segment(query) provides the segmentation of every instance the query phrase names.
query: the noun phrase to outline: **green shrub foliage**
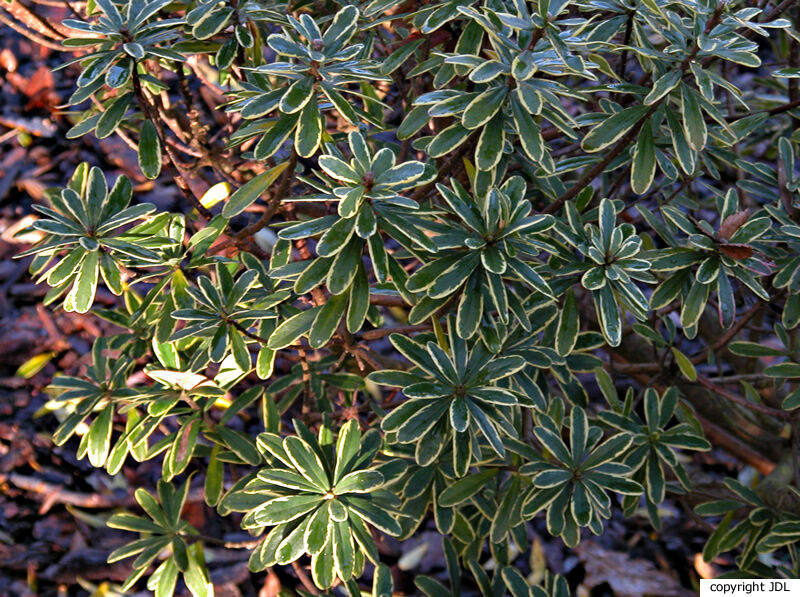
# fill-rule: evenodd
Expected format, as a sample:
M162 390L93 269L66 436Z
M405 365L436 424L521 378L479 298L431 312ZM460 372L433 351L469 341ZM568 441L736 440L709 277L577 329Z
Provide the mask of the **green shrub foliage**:
M134 534L109 560L135 558L126 589L145 584L159 596L172 596L180 576L194 596L213 594L204 547L218 542L181 518L189 489L201 488L207 505L252 534L250 569L295 565L318 589L391 595L392 577L375 543L382 534L405 540L429 525L441 533L451 584L418 575L415 586L428 596L460 595L462 580L487 595L566 596L567 580L552 574L533 584L514 563L530 550L533 526L574 547L588 534L600 535L612 515L661 529L664 499L674 503L706 533L705 560L726 553L742 575L798 577L797 412L800 402L797 326L800 321L800 176L795 164L800 109L794 3L711 0L451 0L429 3L374 0L350 4L240 0L89 0L84 16L62 22L76 33L63 44L75 52L70 137L119 135L137 149L142 178L177 188L184 203L172 214L137 200L133 183L84 164L37 209L41 240L29 250L32 274L50 286L45 304L106 319L120 332L95 341L89 366L77 377L57 376L48 390L62 416L55 443L75 439L79 456L114 475L130 460L162 462L157 494L137 489L138 513L115 513L108 525ZM702 451L729 451L740 467L695 487ZM101 286L120 298L114 308L101 308L95 299ZM770 434L772 442L751 442L755 427Z

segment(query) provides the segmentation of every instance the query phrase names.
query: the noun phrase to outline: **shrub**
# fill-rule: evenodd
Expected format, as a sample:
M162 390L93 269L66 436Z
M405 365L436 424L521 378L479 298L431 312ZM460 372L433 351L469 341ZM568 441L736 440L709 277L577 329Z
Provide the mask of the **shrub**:
M191 486L202 485L206 503L253 535L250 570L311 563L305 590L342 587L356 596L371 576L373 595L392 594L392 577L375 544L381 534L406 540L430 524L442 535L451 586L421 575L415 585L428 596L459 594L464 571L484 595L568 595L567 579L553 575L533 584L515 566L517 554L529 552L533 525L575 547L587 533L602 535L607 520L642 518L659 530L665 499L710 529L702 556L735 555L731 575L798 577L797 410L800 400L797 328L800 318L800 180L794 158L800 112L798 41L790 2L611 0L497 0L424 3L381 0L350 5L240 1L93 0L83 18L63 20L76 34L63 43L74 51L71 137L118 135L136 148L143 177L176 185L187 201L179 214L137 201L133 183L84 164L37 209L41 240L28 251L31 273L51 286L44 303L108 320L121 331L95 341L90 366L76 376L57 376L48 390L63 414L56 444L78 435L77 454L114 475L130 460L162 462L157 494L135 490L141 514L115 513L108 525L140 535L110 555L110 561L135 557L126 590L143 578L156 595L172 595L180 574L193 595L212 594L203 545L227 543L189 525L181 511ZM694 485L702 464L696 452L728 452L739 468ZM94 300L99 285L120 298L112 309L100 308ZM146 382L130 383L134 371L144 371Z

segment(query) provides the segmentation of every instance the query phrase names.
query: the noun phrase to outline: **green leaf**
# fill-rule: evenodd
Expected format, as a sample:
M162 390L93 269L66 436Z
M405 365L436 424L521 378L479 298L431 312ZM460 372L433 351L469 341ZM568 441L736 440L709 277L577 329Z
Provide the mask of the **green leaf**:
M297 495L295 496L284 496L272 499L257 508L254 512L255 519L258 524L267 525L274 525L294 520L318 507L323 502L322 495Z
M721 270L717 277L718 312L720 324L723 328L729 328L733 325L736 314L736 308L734 292L728 275Z
M334 567L339 577L346 580L353 576L353 570L355 563L355 549L352 536L349 526L347 522L336 522L333 528L333 553Z
M596 468L620 458L622 454L626 451L633 441L633 437L627 433L619 433L606 440L591 452L581 466L585 470Z
M399 185L404 185L420 178L425 170L425 164L415 161L409 161L397 165L379 174L376 179L376 184Z
M318 164L326 174L337 180L348 182L355 184L361 184L361 178L351 166L344 161L332 155L323 155L318 158ZM286 233L286 228L281 232ZM318 220L312 220L313 223Z
M497 114L505 99L508 91L508 87L504 85L492 87L475 97L465 109L461 120L464 127L471 130L480 127L488 122Z
M317 246L317 254L321 257L330 257L340 252L347 244L353 235L355 227L355 218L341 218L328 228L328 229L322 236Z
M720 544L729 532L733 520L734 512L728 512L723 518L709 537L703 550L703 560L710 563L721 551Z
M612 346L617 346L621 343L622 329L622 323L618 306L612 290L607 285L594 292L595 305L600 319L601 331L609 344Z
M268 340L268 348L275 350L279 350L297 342L300 337L308 333L318 313L319 307L315 307L301 312L294 315L279 325L270 336Z
M707 130L705 122L696 96L696 92L689 87L682 84L681 89L683 124L684 129L689 146L696 151L700 151L705 147Z
M94 300L97 285L99 268L99 251L95 250L87 253L79 269L78 274L71 290L65 299L64 306L65 310L81 313L88 312Z
M379 564L375 569L373 580L372 597L392 597L394 590L393 580L391 572L388 566L384 564Z
M155 125L150 120L145 120L142 125L138 150L138 159L140 168L145 177L152 180L158 178L162 167L162 162L161 147Z
M316 452L312 449L310 445L298 437L290 436L284 440L284 448L293 465L307 479L318 487L322 492L326 492L330 489L331 483L327 473L323 464Z
M453 594L443 585L438 581L430 577L422 575L417 575L414 579L414 583L421 592L428 597L452 597ZM493 593L487 593L490 595Z
M124 289L118 264L109 253L105 252L101 254L100 263L100 274L105 284L110 291L117 296L121 295Z
M151 533L163 533L165 529L154 522L142 517L129 514L113 514L106 524L112 528L136 532Z
M513 597L530 597L532 589L523 575L515 568L507 566L502 568L501 575L512 596Z
M373 502L364 498L351 495L346 497L348 509L362 519L379 530L393 536L397 536L401 534L402 530L398 522L383 509Z
M311 518L307 516L304 520L282 540L276 551L276 560L278 564L285 565L290 563L301 557L306 552L306 544L305 537Z
M439 132L434 138L427 149L427 153L432 157L440 157L449 153L461 145L472 134L471 130L464 127L459 123L455 123Z
M710 290L710 285L698 283L696 280L692 285L689 292L684 301L680 316L681 322L684 328L692 326L698 322L707 302Z
M643 102L646 105L651 105L657 102L679 84L683 73L681 70L670 70L655 81L652 89L644 99Z
M428 112L429 106L424 105L414 107L406 113L402 122L398 127L396 132L398 139L402 140L409 139L426 125L430 119Z
M341 429L338 436L336 446L336 461L333 478L333 483L336 484L349 469L350 464L360 448L361 435L357 420L351 419Z
M295 127L299 118L299 114L289 114L280 117L266 132L256 146L254 150L254 155L257 160L264 160L272 156L288 138Z
M205 17L195 23L192 29L192 34L196 39L201 40L207 39L219 33L228 23L234 9L225 7L221 9L214 9L206 13Z
M95 136L100 139L105 138L112 134L117 128L123 119L132 101L132 94L127 93L114 100L106 109L98 120L95 130Z
M785 410L792 410L797 409L800 405L800 388L794 390L786 396L782 402L781 407Z
M417 39L409 43L405 43L395 50L387 57L385 59L381 67L381 72L385 75L389 75L402 65L416 50L424 41L424 39Z
M107 563L112 563L138 554L148 549L156 548L161 550L169 540L159 536L151 537L153 536L133 541L116 549L110 553L107 559Z
M758 357L783 356L786 354L784 350L777 349L766 345L753 342L741 341L730 342L728 347L732 353L737 355L756 358Z
M308 337L309 341L309 346L313 348L320 348L327 344L333 335L341 319L348 301L348 296L346 292L338 295L331 295L321 309L319 309L310 329Z
M305 76L291 84L279 103L280 110L285 114L293 114L302 110L316 93L315 79L309 76Z
M329 540L321 553L312 559L312 577L315 585L321 588L327 588L331 586L335 579L333 552L333 541Z
M328 503L323 503L323 505L319 508L309 517L308 524L305 531L304 540L306 548L311 555L318 555L324 548L328 544L332 526Z
M478 140L475 152L476 165L479 170L486 171L493 169L499 162L503 154L505 140L504 119L502 114L497 114L489 123L485 125Z
M176 586L179 573L180 572L173 558L163 560L153 573L148 580L146 585L149 590L154 591L154 597L172 597ZM126 586L124 590L129 590L132 588ZM141 570L146 571L147 567L141 568ZM126 582L131 582L129 578Z
M189 565L189 561L186 543L178 536L172 538L171 542L172 546L173 558L178 569L183 572L187 572Z
M641 195L648 191L654 179L656 167L656 163L655 146L651 124L647 121L641 128L639 133L637 142L633 154L633 158L631 172L631 189L636 193Z
M349 41L358 29L357 24L360 15L358 8L352 5L346 5L335 13L333 20L325 32L322 38L325 49L329 51L338 51Z
M230 219L243 211L258 199L281 174L288 166L288 162L283 162L253 178L235 192L226 203L223 208L222 213L223 217Z
M335 222L339 221L339 218L334 215L330 215L294 224L283 229L278 234L280 239L294 240L317 235L322 233L329 229ZM319 159L320 165L328 162L323 162L323 158L328 158L333 156L321 156Z
M334 87L334 86L322 83L321 86L325 95L335 107L337 112L348 122L353 125L357 125L359 122L359 116L352 104L339 93Z
M674 112L667 107L665 112L670 132L671 141L675 155L681 168L686 174L690 175L694 172L696 159L696 155L689 145L685 130Z
M577 341L580 324L576 300L573 290L569 289L565 296L565 301L559 313L556 336L556 349L560 356L566 356L571 353Z
M58 286L70 279L78 270L78 267L86 254L86 252L81 246L77 246L69 252L65 258L61 260L58 264L49 271L47 277L47 283L52 287Z
M671 350L676 363L682 374L690 381L697 381L697 373L693 363L690 359L675 347L671 347Z
M767 367L764 370L764 374L772 377L785 378L793 378L800 377L800 364L791 362L784 362Z
M213 584L210 580L204 559L202 543L197 542L188 547L189 565L188 569L184 574L184 580L188 588L194 597L214 597L214 588Z
M383 485L385 481L383 475L378 471L368 470L362 471L355 471L346 475L335 485L333 490L336 495L341 495L353 493L368 493L378 488Z
M255 466L262 462L262 458L250 436L241 432L230 429L223 425L219 425L214 428L227 447L248 464Z
M316 98L313 94L302 110L295 133L295 147L299 156L304 157L310 157L315 153L320 144L322 133L322 121Z
M646 106L635 106L621 110L611 115L606 118L587 133L583 139L581 144L583 149L588 152L597 152L607 147L615 142L628 132L632 128L639 123L642 118L647 114L650 108Z
M88 437L88 448L87 452L89 461L93 466L99 468L104 466L109 452L112 427L112 420L114 412L113 405L109 404L104 408L93 422L89 428Z
M350 333L355 333L360 330L367 315L370 305L370 292L369 283L363 265L359 265L359 270L355 277L350 289L348 308L346 323L347 328Z
M353 237L341 251L335 256L330 268L327 280L328 288L332 294L340 294L345 292L353 281L360 268L362 255L364 244L363 240L357 237Z
M517 99L512 98L511 104L512 110L512 115L521 145L526 154L535 162L541 162L545 149L544 140L541 134L541 128L533 119L524 106Z
M577 406L573 408L570 417L570 451L573 458L577 461L581 461L586 450L588 439L588 419L584 410Z
M471 498L482 489L486 487L489 481L495 477L500 469L488 469L477 473L470 475L458 480L446 488L438 497L438 502L440 506L447 507L455 506Z
M210 507L215 507L218 503L222 494L223 489L224 471L223 463L219 460L218 456L220 448L216 444L211 452L208 465L206 469L206 477L204 483L204 494L206 504Z

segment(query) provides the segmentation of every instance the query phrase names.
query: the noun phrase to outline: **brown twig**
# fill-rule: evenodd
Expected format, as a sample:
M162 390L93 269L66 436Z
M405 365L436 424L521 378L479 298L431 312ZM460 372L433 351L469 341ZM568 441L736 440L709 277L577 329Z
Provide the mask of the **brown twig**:
M394 333L407 334L420 331L428 331L432 329L432 326L428 324L419 324L417 325L413 325L401 326L390 328L375 329L357 333L355 338L368 341L385 337Z
M187 182L184 178L183 172L171 147L165 140L166 138L160 118L149 101L140 80L136 67L134 66L132 74L132 81L135 94L143 111L149 120L154 124L162 146L165 151L174 172L173 179L176 185L202 216L206 219L211 219L212 215L210 211L204 206L200 202L191 190Z
M724 389L707 378L701 375L697 375L697 383L716 394L734 403L754 411L784 420L788 420L793 418L792 412L777 409L760 403L752 402L739 395Z
M385 306L407 307L410 306L402 297L393 295L370 294L370 303L374 305Z
M697 413L693 414L700 423L706 436L713 445L717 446L742 461L750 465L764 475L770 474L775 468L775 463L716 424ZM641 384L647 386L651 386L661 392L665 389L663 385L656 382L654 378L641 373L635 373L630 376ZM617 354L616 359L627 364L627 360Z
M655 102L648 110L626 134L606 153L605 157L598 162L587 171L581 177L575 184L562 194L552 203L542 210L543 213L550 214L557 212L564 204L567 201L573 198L592 182L597 176L601 174L610 163L629 146L641 127L650 117L661 103Z
M320 591L316 587L311 581L311 580L305 571L297 561L292 562L292 566L298 578L301 582L306 590L307 591L315 595L320 595Z
M286 169L283 173L276 189L272 194L266 208L257 221L244 227L234 236L238 240L242 240L254 234L269 224L287 193L289 189L296 165L298 156L294 148L293 148L290 156L288 165Z
M68 52L72 51L72 48L66 48L57 43L51 41L19 24L13 19L7 17L4 9L0 9L0 22L6 25L21 35L29 39L37 44L52 50L62 52Z
M749 322L761 309L765 304L759 301L751 307L745 314L738 318L730 328L711 345L706 347L700 354L696 355L691 358L692 363L696 365L701 363L706 360L709 353L718 351L729 343L742 328L746 326Z

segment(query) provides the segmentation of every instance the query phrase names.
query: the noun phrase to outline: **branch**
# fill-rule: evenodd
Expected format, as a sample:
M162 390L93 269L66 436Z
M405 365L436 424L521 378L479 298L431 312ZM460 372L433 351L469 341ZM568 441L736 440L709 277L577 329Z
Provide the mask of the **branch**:
M206 220L211 219L212 215L210 211L200 203L197 197L192 193L181 169L178 165L178 161L173 151L167 142L161 121L147 97L144 90L135 63L132 72L132 81L135 94L147 118L153 123L155 127L163 148L167 154L171 166L175 173L173 179L178 187L185 196Z
M651 105L647 112L613 147L604 158L583 175L574 186L569 189L543 210L543 213L552 214L559 210L565 202L573 198L593 181L618 155L624 151L633 140L641 127L667 98L667 94L659 100ZM699 51L700 47L697 38L691 50L686 54L679 67L680 73L685 73L692 61ZM710 32L719 22L726 3L721 1L717 6L712 16L706 24L706 33ZM651 77L652 73L646 72L637 84L642 84Z
M390 328L375 329L362 332L356 334L356 338L362 340L373 340L385 337L394 333L407 334L420 331L428 331L432 329L431 324L419 324L417 325L413 325L401 326Z
M759 403L752 402L741 396L728 391L721 387L702 375L697 375L697 383L703 386L707 389L728 400L753 411L757 412L785 420L789 420L794 418L793 413L772 407Z
M14 20L7 17L4 9L0 9L0 22L6 25L21 35L36 43L37 44L52 50L62 52L70 52L74 50L71 48L66 48L57 43L55 43L46 39L40 35L26 28L19 24Z
M764 303L758 302L749 309L744 315L737 319L735 323L713 344L708 346L700 353L691 358L692 363L696 365L702 363L707 357L710 352L714 352L726 346L733 338L763 307Z
M751 466L764 475L768 475L774 470L776 465L769 459L716 424L706 419L698 413L693 413L700 423L705 434L713 444ZM661 384L657 383L655 379L640 373L630 375L631 377L644 386L650 386L661 392L666 388ZM629 362L618 354L616 358L624 363Z
M294 173L298 157L295 149L293 148L289 159L289 163L287 169L283 173L277 188L270 198L267 207L257 221L244 227L235 236L235 240L242 240L254 234L263 228L268 225L289 190L291 179Z
M766 113L770 115L775 115L789 111L800 106L800 98L769 109L761 110L755 110L744 113L726 117L727 122L733 122L743 118L762 113Z
M390 295L370 294L370 303L374 305L385 306L389 306L406 307L410 306L402 297L394 295Z
M590 184L597 176L601 174L610 163L621 153L626 149L638 133L639 129L656 110L661 102L657 102L651 106L646 114L640 118L638 122L608 151L605 157L591 168L569 189L561 195L552 203L545 208L542 212L546 214L551 214L557 212L563 205L567 201L575 197L582 190Z

